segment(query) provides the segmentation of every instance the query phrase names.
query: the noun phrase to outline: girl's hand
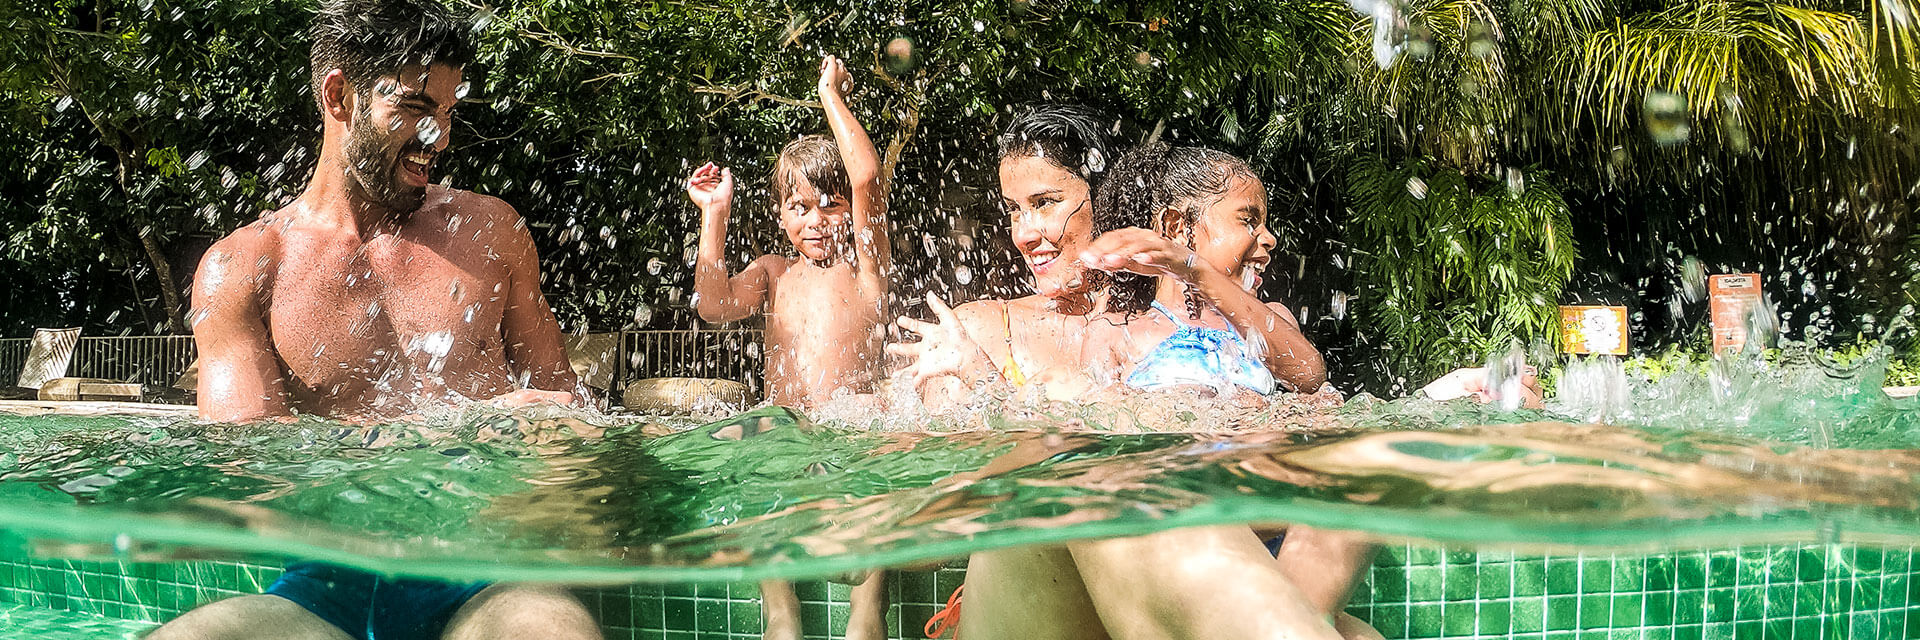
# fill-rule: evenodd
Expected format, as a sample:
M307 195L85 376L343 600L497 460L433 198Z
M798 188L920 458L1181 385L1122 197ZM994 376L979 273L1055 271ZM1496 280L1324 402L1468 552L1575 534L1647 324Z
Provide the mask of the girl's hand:
M734 181L729 169L719 167L710 162L694 170L687 180L686 185L688 196L704 211L716 211L724 213L730 210Z
M1192 250L1171 241L1154 231L1138 228L1126 228L1108 232L1095 239L1079 256L1080 262L1090 268L1111 272L1129 272L1154 276L1165 275L1188 281L1202 260Z
M914 332L922 338L917 342L900 342L886 345L885 351L906 361L899 371L912 376L914 386L918 388L930 379L941 376L956 376L971 386L974 381L969 376L993 372L991 361L966 330L953 311L936 295L929 293L925 299L935 315L936 323L929 323L906 317L897 318L896 324L900 329Z

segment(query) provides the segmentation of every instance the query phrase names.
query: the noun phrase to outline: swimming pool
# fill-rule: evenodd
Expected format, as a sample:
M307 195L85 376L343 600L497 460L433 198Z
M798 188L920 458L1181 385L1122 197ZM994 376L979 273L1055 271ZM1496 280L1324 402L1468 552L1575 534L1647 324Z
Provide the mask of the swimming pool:
M1762 546L1635 555L1534 555L1443 550L1437 547L1400 545L1385 549L1347 610L1391 638L1614 639L1766 638L1787 640L1920 637L1920 584L1914 547L1879 549L1841 545ZM101 638L146 628L200 604L233 595L260 592L279 572L277 565L240 562L156 563L33 559L12 555L0 559L0 626L19 638ZM586 588L576 590L611 639L741 640L758 637L761 623L757 589L752 583L705 583ZM888 627L897 638L918 638L922 624L963 580L963 569L892 573ZM826 630L845 628L848 588L837 583L803 582L795 585L803 601L807 637L830 638ZM58 626L34 627L35 620L58 620Z
M845 430L772 408L702 425L631 423L556 449L459 432L456 443L388 432L399 445L371 446L323 421L255 429L196 425L163 417L0 417L0 438L12 454L0 464L0 580L0 628L31 637L110 637L139 630L211 600L263 590L280 572L275 556L322 551L376 569L450 577L543 577L600 585L576 590L611 638L752 638L759 632L758 577L816 578L854 567L962 555L971 550L1163 529L1176 524L1285 520L1442 541L1387 546L1348 608L1391 638L1888 638L1920 635L1920 595L1912 538L1919 512L1909 453L1808 449L1711 433L1542 422L1441 429L1383 425L1422 417L1418 406L1361 407L1336 417L1355 429L1303 426L1248 433L1100 434L1035 431L896 433ZM894 573L888 622L896 637L911 638L963 580L963 569ZM810 638L845 627L848 587L815 581L798 586ZM487 414L452 419L457 428L532 433L541 422ZM1006 496L983 513L935 509L953 497ZM1027 464L981 475L982 470L1023 447L1040 447ZM1076 509L1105 510L1095 522L1046 520ZM1122 487L1086 481L1112 471L1134 480Z

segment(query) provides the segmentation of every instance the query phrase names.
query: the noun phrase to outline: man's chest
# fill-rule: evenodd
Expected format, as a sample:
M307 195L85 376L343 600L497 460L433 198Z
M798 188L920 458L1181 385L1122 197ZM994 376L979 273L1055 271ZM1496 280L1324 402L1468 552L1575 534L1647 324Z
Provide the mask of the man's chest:
M267 320L276 349L288 366L303 377L324 376L330 371L364 372L400 358L408 360L442 360L452 353L496 344L505 307L506 271L494 260L407 241L371 242L357 247L318 243L301 253L289 253L276 270Z

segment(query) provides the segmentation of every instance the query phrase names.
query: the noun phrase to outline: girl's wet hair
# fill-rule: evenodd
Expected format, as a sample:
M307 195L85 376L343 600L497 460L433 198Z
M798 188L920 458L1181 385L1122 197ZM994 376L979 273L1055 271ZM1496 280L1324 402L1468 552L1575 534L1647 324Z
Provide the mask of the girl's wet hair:
M365 97L380 78L397 74L403 66L412 64L465 66L473 59L475 52L468 21L454 16L442 4L429 0L325 0L319 8L310 29L311 45L310 59L312 88L316 101L320 98L322 84L329 71L340 69L357 94Z
M780 152L775 165L773 183L776 206L782 206L798 184L795 178L804 181L823 193L845 200L851 200L850 179L834 138L822 135L807 135L788 143Z
M1158 142L1143 145L1128 152L1119 159L1094 197L1094 205L1099 217L1125 227L1152 229L1164 235L1172 231L1161 224L1160 213L1170 208L1179 213L1179 227L1184 229L1184 245L1194 249L1192 233L1209 201L1224 195L1235 177L1259 181L1258 176L1244 160L1227 153L1199 147L1174 147ZM1152 278L1144 291L1134 288L1120 290L1117 277L1115 289L1109 293L1109 310L1131 315L1149 309L1155 296ZM1196 316L1199 308L1189 293L1189 312Z

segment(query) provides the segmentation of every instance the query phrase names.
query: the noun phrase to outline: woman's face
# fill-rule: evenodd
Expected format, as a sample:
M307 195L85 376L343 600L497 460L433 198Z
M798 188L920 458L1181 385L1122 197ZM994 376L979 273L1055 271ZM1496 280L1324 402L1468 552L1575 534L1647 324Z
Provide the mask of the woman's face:
M1267 205L1265 187L1256 179L1240 174L1230 179L1225 192L1220 198L1202 202L1206 205L1197 218L1192 239L1194 252L1215 270L1238 280L1249 290L1257 290L1262 280L1261 274L1271 261L1271 251L1278 242L1267 226Z
M1088 182L1051 161L1034 157L1018 157L1002 160L999 169L1003 211L1010 217L1012 239L1032 272L1037 290L1043 295L1054 297L1086 291L1092 286L1085 274L1086 269L1075 257L1092 239L1092 204Z

